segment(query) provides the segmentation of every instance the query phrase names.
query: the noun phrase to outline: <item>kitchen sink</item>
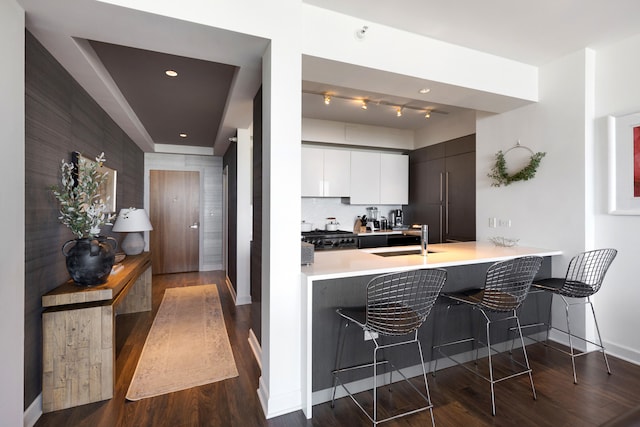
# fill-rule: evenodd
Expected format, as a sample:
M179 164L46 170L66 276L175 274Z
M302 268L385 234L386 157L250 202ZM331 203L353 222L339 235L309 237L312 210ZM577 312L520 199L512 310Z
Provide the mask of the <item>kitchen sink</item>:
M378 256L387 257L399 256L412 255L420 255L422 251L418 250L408 250L394 251L378 252L374 252L373 254ZM428 255L430 253L436 253L432 251L427 251Z

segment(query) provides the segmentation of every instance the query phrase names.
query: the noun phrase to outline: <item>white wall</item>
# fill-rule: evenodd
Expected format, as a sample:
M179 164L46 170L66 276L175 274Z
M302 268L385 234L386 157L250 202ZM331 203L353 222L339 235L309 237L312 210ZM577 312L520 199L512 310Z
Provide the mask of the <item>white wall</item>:
M16 184L24 181L25 175L24 164L25 142L24 122L25 94L24 73L25 49L24 12L14 0L0 1L0 55L3 59L3 65L0 71L0 127L4 130L0 138L3 154L0 159L0 173L3 181L2 198L7 204L0 215L0 230L4 243L0 252L0 271L2 271L2 280L0 284L0 311L2 318L0 325L0 339L4 348L0 370L0 419L3 425L12 426L19 426L23 424L23 408L24 330L25 224L24 215L25 203L24 186Z
M414 149L414 132L410 130L390 128L386 127L361 125L342 122L304 118L302 120L302 141L338 144L368 147L386 148L390 148L402 150L410 150Z
M618 249L618 255L611 267L601 291L595 296L595 304L602 334L609 351L636 363L640 363L640 336L637 332L640 289L636 267L638 255L638 238L640 234L640 216L617 216L607 214L607 185L608 179L607 158L606 115L618 116L640 111L640 88L637 71L640 67L640 56L636 55L640 48L640 36L636 36L598 51L596 58L597 69L595 91L596 101L595 118L596 129L595 136L597 161L595 171L596 206L595 211L595 247L612 247Z
M540 68L540 103L518 109L507 113L482 117L477 121L477 239L483 240L496 235L519 238L521 245L560 249L569 254L583 249L585 245L585 138L585 72L586 52L578 52ZM498 150L506 151L519 141L535 152L546 152L534 180L515 182L508 186L493 187L487 175L495 161L495 156ZM512 228L489 228L489 217L512 220ZM506 157L508 169L512 160L520 153L512 150ZM553 272L561 273L566 264Z
M145 191L144 200L145 210L149 210L149 170L156 170L196 171L200 173L200 222L199 259L200 271L222 270L222 219L223 215L222 208L222 157L173 154L151 153L145 153L145 160L144 185ZM148 232L146 240L148 247Z
M592 157L590 125L592 119L587 106L592 100L588 95L593 89L592 75L593 55L591 51L580 51L546 65L540 69L540 102L504 114L479 117L477 124L476 162L477 176L476 224L478 241L485 241L493 235L520 239L519 245L563 250L564 255L553 260L553 276L563 277L569 260L574 254L586 250L588 237L592 235L592 188L587 185L592 168L587 168L587 159ZM534 151L546 153L534 179L512 183L508 186L493 187L487 175L495 161L495 155L498 150L506 151L518 142ZM521 167L529 153L519 148L506 154L507 166L512 173ZM585 333L584 311L577 309L572 320L574 331ZM564 313L559 301L554 301L553 324L562 325ZM489 217L511 221L511 227L489 228ZM553 335L554 339L564 341L563 336Z

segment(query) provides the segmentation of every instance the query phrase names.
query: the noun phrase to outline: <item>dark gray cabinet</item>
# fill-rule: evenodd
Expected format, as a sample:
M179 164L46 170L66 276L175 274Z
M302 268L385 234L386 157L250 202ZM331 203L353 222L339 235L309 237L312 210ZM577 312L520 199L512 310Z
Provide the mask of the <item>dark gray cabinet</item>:
M409 154L409 204L404 206L405 222L409 224L427 224L429 228L429 243L437 243L459 241L472 241L476 239L475 216L475 134L415 150Z

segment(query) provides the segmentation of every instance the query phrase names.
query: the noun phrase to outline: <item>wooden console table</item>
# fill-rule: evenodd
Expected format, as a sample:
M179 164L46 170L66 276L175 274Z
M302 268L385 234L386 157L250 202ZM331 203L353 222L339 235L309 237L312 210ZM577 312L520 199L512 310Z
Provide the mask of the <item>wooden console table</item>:
M43 388L42 397L43 413L112 398L114 393L115 375L115 316L119 314L148 311L152 309L152 281L151 258L147 251L139 255L127 256L122 262L123 268L111 275L105 284L91 287L78 286L70 280L42 296L43 314Z

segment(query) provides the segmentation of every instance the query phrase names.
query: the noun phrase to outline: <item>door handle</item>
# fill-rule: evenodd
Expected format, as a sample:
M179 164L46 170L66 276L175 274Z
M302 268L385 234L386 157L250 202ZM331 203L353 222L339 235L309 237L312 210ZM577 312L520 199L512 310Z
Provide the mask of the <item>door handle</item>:
M449 173L447 170L445 178L445 233L448 237L449 231Z
M194 229L198 229L199 227L199 226L198 222L194 222L193 224L189 226L189 228Z

